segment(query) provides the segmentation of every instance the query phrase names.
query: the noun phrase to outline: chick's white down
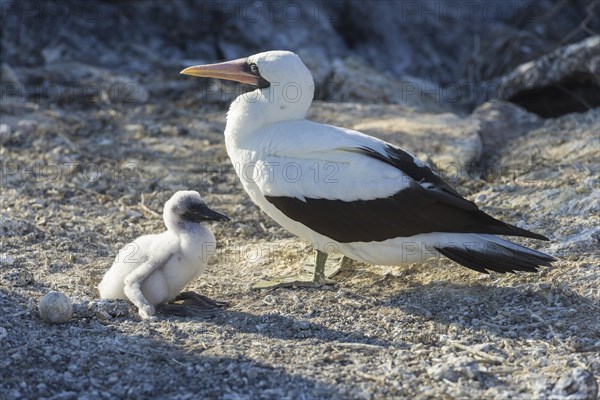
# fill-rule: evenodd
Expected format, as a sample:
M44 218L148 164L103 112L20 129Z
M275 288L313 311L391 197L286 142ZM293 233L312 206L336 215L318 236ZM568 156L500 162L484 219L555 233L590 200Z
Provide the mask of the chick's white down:
M123 247L119 252L113 264L99 285L100 297L107 299L127 299L139 308L140 317L148 318L155 314L155 306L167 302L173 301L185 286L197 278L206 268L209 259L216 249L216 240L211 230L200 224L200 221L215 220L226 220L227 217L209 209L196 191L178 191L170 200L165 203L163 217L167 230L159 234L144 235Z

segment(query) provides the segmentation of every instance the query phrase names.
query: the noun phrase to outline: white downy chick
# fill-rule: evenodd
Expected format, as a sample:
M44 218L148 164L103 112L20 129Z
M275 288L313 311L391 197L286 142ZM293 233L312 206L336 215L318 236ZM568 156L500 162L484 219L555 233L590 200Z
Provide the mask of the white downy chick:
M99 285L100 296L104 299L122 299L129 300L138 307L140 316L145 319L153 316L157 305L176 300L182 289L200 275L206 268L209 258L216 250L216 240L211 230L200 223L204 221L229 221L228 217L208 208L196 191L178 191L164 205L163 218L167 230L162 233L141 236L125 246L120 250L111 268L107 271ZM180 298L197 300L206 307L215 307L223 304L192 293L187 292Z

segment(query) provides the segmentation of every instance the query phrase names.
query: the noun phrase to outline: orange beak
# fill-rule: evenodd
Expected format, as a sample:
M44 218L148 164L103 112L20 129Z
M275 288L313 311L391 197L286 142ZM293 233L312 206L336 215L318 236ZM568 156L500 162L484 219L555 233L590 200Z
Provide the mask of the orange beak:
M268 87L269 83L259 75L253 74L248 63L246 58L239 59L221 63L193 66L186 68L179 73L183 74L200 77L220 79L234 81L251 85L260 88Z

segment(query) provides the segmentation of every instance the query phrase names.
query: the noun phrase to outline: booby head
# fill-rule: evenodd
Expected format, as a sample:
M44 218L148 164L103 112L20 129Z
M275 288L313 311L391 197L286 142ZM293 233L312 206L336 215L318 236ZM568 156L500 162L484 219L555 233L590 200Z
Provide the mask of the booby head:
M225 215L217 212L209 208L204 202L198 192L194 191L177 191L165 204L163 214L164 221L167 228L177 230L181 225L190 224L195 224L206 221L227 221L230 219Z
M314 81L311 73L302 61L295 53L288 51L268 51L243 58L221 63L195 66L184 69L181 74L234 81L250 85L257 90L248 94L242 94L233 102L228 116L236 120L237 124L250 125L258 125L275 122L299 119L303 119L314 97ZM261 120L256 121L259 115Z

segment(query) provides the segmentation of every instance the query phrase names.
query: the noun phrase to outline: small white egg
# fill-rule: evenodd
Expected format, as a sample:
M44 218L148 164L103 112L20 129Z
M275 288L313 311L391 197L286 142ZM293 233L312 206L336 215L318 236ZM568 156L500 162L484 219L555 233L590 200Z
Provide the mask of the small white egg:
M39 312L41 317L45 322L55 324L63 323L68 321L72 318L73 312L73 307L71 299L63 293L55 291L51 291L42 297L39 302Z

